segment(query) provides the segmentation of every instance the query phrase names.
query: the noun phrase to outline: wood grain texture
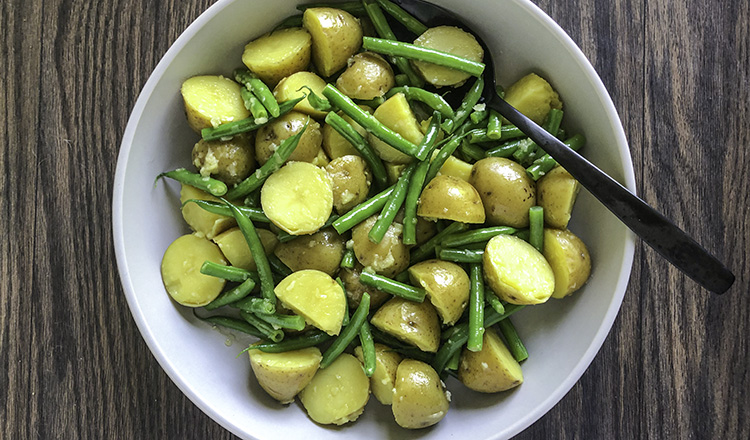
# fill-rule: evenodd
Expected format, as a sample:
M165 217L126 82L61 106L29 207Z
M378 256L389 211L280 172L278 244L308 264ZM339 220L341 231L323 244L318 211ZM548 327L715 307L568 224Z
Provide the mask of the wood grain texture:
M73 0L0 1L0 117L0 269L0 439L96 439L103 438L228 439L235 438L194 406L164 374L143 341L131 317L119 282L111 235L111 189L120 141L139 90L171 43L213 1ZM661 439L750 438L750 323L748 302L750 231L750 156L750 7L747 1L536 0L537 4L567 31L593 63L614 100L630 143L640 196L674 220L730 266L738 278L733 289L721 298L704 292L650 250L638 245L633 274L619 317L592 365L564 399L539 421L519 435L519 439L657 438Z

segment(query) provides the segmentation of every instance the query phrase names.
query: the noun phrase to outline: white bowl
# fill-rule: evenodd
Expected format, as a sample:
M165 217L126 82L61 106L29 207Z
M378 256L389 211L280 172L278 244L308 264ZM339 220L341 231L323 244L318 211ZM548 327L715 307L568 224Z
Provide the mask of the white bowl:
M187 28L162 59L144 87L135 106L123 138L114 185L113 216L114 240L121 279L133 317L150 349L168 375L197 406L231 432L243 438L269 439L286 438L293 439L344 438L355 433L358 438L461 438L469 428L475 440L509 438L532 424L557 403L583 374L603 342L619 310L631 270L634 236L584 190L578 199L571 228L587 243L593 257L593 274L588 284L572 297L523 310L513 319L531 355L523 365L525 382L514 391L489 396L470 392L452 378L447 384L452 394L451 409L446 418L434 427L418 431L400 430L388 409L372 398L360 420L339 429L315 425L298 404L279 406L260 389L251 375L248 359L237 355L250 339L227 332L219 332L194 317L191 311L172 302L164 290L160 275L160 259L171 241L187 231L178 209L178 188L170 182L153 183L159 172L189 165L191 148L198 138L186 124L179 89L183 80L195 74L228 73L241 63L242 46L293 13L299 0L255 1L219 0ZM500 83L506 85L532 69L549 79L565 101L565 123L571 131L584 133L589 140L583 154L632 191L635 187L632 164L622 126L608 94L592 66L570 38L550 18L528 0L434 0L438 4L459 12L494 50Z

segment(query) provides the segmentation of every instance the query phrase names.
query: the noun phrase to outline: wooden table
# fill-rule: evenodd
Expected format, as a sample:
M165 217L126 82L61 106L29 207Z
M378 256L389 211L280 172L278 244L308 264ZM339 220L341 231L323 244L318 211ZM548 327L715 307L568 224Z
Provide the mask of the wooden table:
M215 439L234 437L196 408L163 373L135 327L119 282L111 234L111 191L119 143L140 88L171 43L213 0L156 1L130 0L73 1L0 1L0 29L3 35L0 60L0 171L0 370L0 439L152 438ZM537 4L559 22L589 57L611 94L629 138L640 196L678 223L730 266L738 278L733 289L720 298L703 291L646 247L637 246L631 281L618 319L591 367L561 402L517 438L652 438L659 439L750 438L749 265L745 257L750 243L750 153L750 5L744 0L718 2L654 0L650 1L538 0Z

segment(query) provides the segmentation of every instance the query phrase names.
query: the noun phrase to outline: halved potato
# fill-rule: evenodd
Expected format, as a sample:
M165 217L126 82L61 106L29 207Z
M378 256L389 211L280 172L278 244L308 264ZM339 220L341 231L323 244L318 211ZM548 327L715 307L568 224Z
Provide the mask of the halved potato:
M363 411L370 395L370 381L363 371L361 363L352 355L343 353L330 365L324 369L319 369L311 381L299 394L300 400L311 419L320 424L330 424L341 425L356 420Z
M317 347L313 347L278 353L267 353L251 347L248 351L251 367L260 386L273 398L284 404L291 403L299 392L307 386L318 370L322 356L320 351Z
M471 173L473 168L472 164L466 162L453 156L449 156L440 169L438 175L443 175L452 176L469 182ZM438 148L433 152L432 159L438 154L439 150Z
M412 266L408 270L412 284L420 286L426 290L428 298L439 314L444 324L452 325L460 318L469 301L470 281L465 271L457 264L451 262L433 259L420 262Z
M363 52L355 55L348 60L348 67L339 77L336 82L337 88L344 94L354 99L367 100L382 96L395 85L395 79L393 71L390 65L384 58L377 54L372 52Z
M557 298L562 298L574 292L584 285L588 279L591 271L591 260L587 247L579 237L567 230L550 229L544 228L544 249L543 254L551 266L555 276L555 288L552 297Z
M503 342L491 327L484 332L482 350L474 352L464 348L459 361L458 378L467 387L475 391L486 393L493 393L507 390L520 385L523 381L523 374L520 366Z
M389 277L393 277L407 269L409 265L409 248L403 243L402 236L403 226L395 222L389 226L382 240L377 244L372 242L368 235L376 221L377 216L372 216L354 227L352 231L352 242L355 255L358 261L364 266L370 268L377 273Z
M510 235L499 235L494 237L487 243L483 257L483 267L486 281L497 296L510 303L528 305L539 304L547 301L554 291L555 287L555 274L546 259L531 245L520 238Z
M531 119L538 124L542 124L549 112L551 108L561 109L563 105L558 94L546 80L534 73L530 73L519 80L507 89L505 95L505 100L523 114Z
M321 150L322 136L319 123L305 114L297 111L290 111L260 128L257 132L255 139L255 152L257 161L262 165L266 163L279 147L283 141L295 135L305 129L296 147L288 159L288 162L300 161L312 163L318 156Z
M323 148L326 153L332 160L342 156L351 155L360 156L360 153L342 136L330 125L324 123L322 130L323 139L322 144ZM368 134L366 130L348 116L342 112L337 113L348 123L363 137L367 139ZM359 107L370 114L374 111L369 106L361 105Z
M443 384L438 374L430 365L423 362L411 359L405 359L399 364L393 398L392 410L395 420L399 426L409 429L418 429L434 425L444 418L449 408L449 399Z
M346 296L340 285L326 273L316 270L302 270L293 273L278 283L274 290L275 294L283 306L304 317L306 322L331 335L336 335L340 332L346 308Z
M451 26L438 26L427 30L414 41L415 45L450 53L474 61L482 61L484 51L473 35L459 28ZM412 61L415 67L428 83L438 86L458 86L471 76L457 70L421 61Z
M299 27L293 27L275 31L250 42L245 46L242 58L243 63L270 87L274 87L281 79L299 71L306 69L310 63L312 44L312 39L307 30Z
M536 204L536 189L535 182L528 176L524 167L510 159L495 157L489 157L480 160L475 163L471 172L469 181L477 190L483 203L488 223L492 225L510 226L517 228L529 227L529 209Z
M307 8L303 14L303 25L309 32L312 37L312 58L315 65L322 76L327 77L345 67L348 59L358 51L362 43L363 32L359 20L347 12L340 9L325 7Z
M222 232L236 225L234 218L208 212L199 206L193 203L184 203L192 199L220 202L218 198L207 193L192 186L183 184L181 187L180 198L182 206L181 212L185 221L196 234L211 239Z
M345 240L332 228L325 228L311 235L301 236L293 240L278 244L275 250L275 255L294 272L305 269L315 269L326 273L331 276L335 275L338 270L345 251Z
M403 299L395 296L378 309L371 319L371 324L380 330L393 336L426 352L436 352L440 342L440 322L437 312L430 302L426 301L419 303Z
M309 95L310 91L301 87L305 86L309 87L317 96L321 97L323 89L326 87L326 82L313 72L301 71L286 77L280 81L274 89L273 94L279 102L282 102ZM294 110L300 112L304 113L316 118L324 118L327 112L317 110L312 107L307 98L306 98L295 105Z
M537 192L537 202L543 209L545 223L552 228L565 229L570 219L575 201L581 185L563 168L558 166L539 179L536 184Z
M194 146L192 152L193 164L203 177L211 176L222 181L228 185L234 185L247 178L256 167L256 163L252 138L244 135L237 135L226 141L205 141L201 139Z
M360 203L365 202L371 185L372 177L366 162L360 156L350 155L346 155L332 160L325 168L331 178L333 191L333 201L334 207L339 214L344 214Z
M416 118L403 93L396 93L375 109L373 116L384 125L397 133L407 140L415 144L419 144L424 135ZM392 147L375 136L370 133L369 140L370 143L382 160L396 164L404 164L412 162L414 158Z
M205 238L192 234L188 234L179 237L170 244L164 254L161 265L161 273L164 286L171 297L179 304L190 307L201 307L213 301L221 292L225 284L225 280L200 273L200 268L206 260L221 264L227 263L217 245Z
M230 79L221 76L209 75L190 77L182 83L181 92L183 98L189 126L198 133L204 128L215 127L222 124L247 118L250 114L246 108L240 94L240 85Z
M485 222L485 209L479 194L470 183L455 177L444 175L439 175L432 180L423 190L420 196L417 214L427 219L445 219L465 223L479 224Z
M234 227L214 237L213 240L219 247L226 258L232 266L238 267L253 272L257 271L257 266L251 251L243 234L238 227ZM262 243L266 256L274 251L278 243L277 235L266 229L258 228L257 233Z
M402 360L402 356L389 347L379 343L375 343L376 367L375 371L370 379L372 392L380 403L386 405L390 405L393 400L393 392L396 380L398 366ZM364 364L364 357L362 347L358 346L354 351L357 358Z

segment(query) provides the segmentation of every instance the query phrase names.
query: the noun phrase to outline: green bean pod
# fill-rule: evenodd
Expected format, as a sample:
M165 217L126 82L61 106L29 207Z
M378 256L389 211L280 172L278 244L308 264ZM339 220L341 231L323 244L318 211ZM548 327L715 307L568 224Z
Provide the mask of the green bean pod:
M330 112L325 116L325 121L333 128L357 150L368 165L373 174L373 177L378 188L384 188L387 184L387 173L381 159L380 158L362 135L355 130L349 123L340 116L334 112Z
M411 177L417 164L412 162L404 171L395 185L394 189L383 208L380 214L368 233L369 240L374 243L380 243L392 223L405 200L407 191Z
M360 282L393 295L415 302L423 302L427 292L424 289L415 287L396 281L384 276L375 273L368 270L363 270L360 274Z
M192 186L217 197L224 196L227 192L227 187L225 183L219 180L207 176L203 176L197 173L190 172L184 168L179 168L174 170L162 173L157 176L157 180L162 177L167 177L175 180L181 183Z
M245 281L233 288L224 292L204 307L205 309L210 311L235 302L240 300L248 296L257 283L251 278L249 278Z

